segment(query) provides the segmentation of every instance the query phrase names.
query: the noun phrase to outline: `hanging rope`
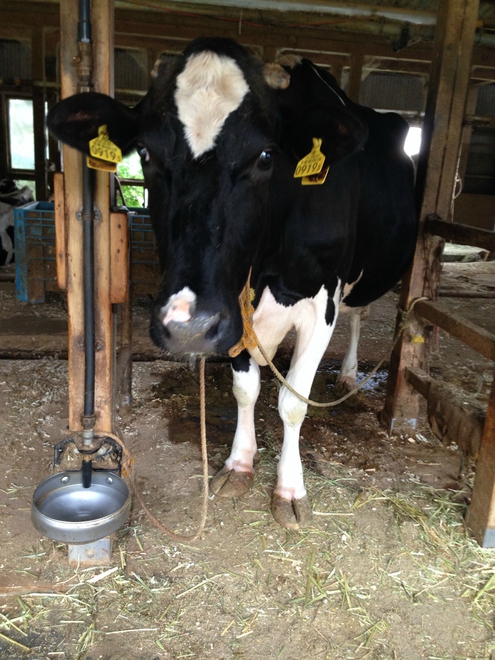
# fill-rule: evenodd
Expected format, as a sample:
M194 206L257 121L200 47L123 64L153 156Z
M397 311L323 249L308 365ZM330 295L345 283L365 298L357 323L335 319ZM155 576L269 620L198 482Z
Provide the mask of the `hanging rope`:
M390 349L367 376L352 390L338 400L324 403L312 401L299 393L291 386L275 366L260 343L252 325L252 317L254 310L252 304L253 292L250 286L250 276L239 299L244 323L244 331L243 336L239 342L229 350L229 355L234 358L245 348L252 348L257 347L279 381L290 391L301 400L311 406L327 408L336 406L349 398L362 388L379 369L395 346L402 333L409 323L410 316L417 302L429 299L425 297L420 297L413 300L407 310L401 310L400 322ZM197 530L194 535L188 536L176 533L169 529L155 517L143 500L136 481L136 474L133 468L134 459L120 437L111 433L104 434L114 440L122 449L122 475L128 477L134 494L148 517L159 530L179 542L193 542L200 536L204 529L207 517L208 501L208 469L206 435L205 373L205 358L201 358L200 363L200 424L203 473L203 495L201 519Z
M323 403L314 401L305 397L294 389L274 365L261 344L254 330L253 323L254 310L252 303L254 293L250 286L250 270L246 284L239 298L244 327L243 338L229 350L229 357L235 357L245 348L247 349L257 347L270 368L279 381L292 393L303 402L314 407L329 408L337 406L355 394L368 382L384 363L396 345L403 331L409 322L410 315L418 301L429 299L425 297L414 298L407 310L401 310L400 322L390 348L367 376L354 388L337 400Z
M128 477L134 494L148 517L152 521L156 528L177 541L184 542L194 542L202 533L207 519L208 499L208 482L209 478L208 471L207 451L206 438L206 423L205 419L206 415L205 398L205 358L201 358L200 363L200 414L201 446L203 470L203 490L202 513L200 522L197 530L194 535L188 536L176 533L169 529L155 517L145 503L139 490L136 480L136 474L132 467L134 460L120 437L111 433L105 433L105 435L113 439L122 449L122 469L123 475Z

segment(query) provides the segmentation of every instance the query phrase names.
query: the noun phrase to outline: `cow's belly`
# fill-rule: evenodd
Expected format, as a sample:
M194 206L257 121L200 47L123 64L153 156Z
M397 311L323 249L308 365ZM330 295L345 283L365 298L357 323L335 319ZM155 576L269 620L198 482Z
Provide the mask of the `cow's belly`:
M325 315L326 307L328 303L328 292L323 286L315 297L303 299L290 306L282 305L276 301L269 287L266 287L253 316L253 328L265 352L272 359L279 345L290 330L294 328L298 332L303 331L307 326L313 327L317 318ZM261 366L268 364L257 347L249 351L254 360Z

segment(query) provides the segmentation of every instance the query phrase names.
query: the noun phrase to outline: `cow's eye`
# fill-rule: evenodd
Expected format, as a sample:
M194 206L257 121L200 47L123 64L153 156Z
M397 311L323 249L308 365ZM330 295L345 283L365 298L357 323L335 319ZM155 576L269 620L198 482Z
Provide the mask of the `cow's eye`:
M263 150L258 158L257 164L259 168L263 170L267 170L271 168L273 160L272 156L272 152L268 150Z
M138 153L142 160L146 162L150 160L150 156L148 151L145 146L139 145L137 149Z

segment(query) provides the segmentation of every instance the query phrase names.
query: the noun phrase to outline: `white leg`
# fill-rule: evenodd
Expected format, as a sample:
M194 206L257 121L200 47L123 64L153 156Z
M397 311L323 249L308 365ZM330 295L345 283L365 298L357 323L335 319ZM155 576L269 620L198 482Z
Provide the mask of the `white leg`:
M226 464L230 469L253 472L253 461L257 450L255 434L254 417L255 404L260 393L260 372L259 367L251 357L248 372L233 370L233 392L238 404L238 418L236 431L231 452Z
M349 310L349 322L350 336L348 349L341 366L338 383L343 385L349 391L355 388L358 368L358 358L357 354L359 342L361 326L362 321L366 319L369 314L369 306L362 308L353 308Z
M272 512L276 520L285 527L297 529L307 524L311 519L311 509L306 496L302 466L299 453L299 437L301 425L307 412L307 405L283 386L279 395L279 410L284 426L284 440L278 468L278 480L272 504ZM325 319L328 295L324 288L313 300L304 302L312 304L306 307L296 323L297 341L287 380L294 389L307 398L310 392L315 373L333 332L337 318L338 309L339 289L335 294L334 299L336 312L332 324L328 325Z
M216 494L226 497L240 496L246 493L251 486L253 478L253 461L257 450L254 421L254 412L255 404L260 392L260 372L259 367L252 358L249 359L249 371L237 371L233 368L233 392L238 404L238 418L236 431L231 452L222 469L212 480L210 484L210 490Z
M0 242L3 248L7 253L5 262L5 266L9 264L13 256L14 252L14 247L11 239L5 227L4 229L0 230Z

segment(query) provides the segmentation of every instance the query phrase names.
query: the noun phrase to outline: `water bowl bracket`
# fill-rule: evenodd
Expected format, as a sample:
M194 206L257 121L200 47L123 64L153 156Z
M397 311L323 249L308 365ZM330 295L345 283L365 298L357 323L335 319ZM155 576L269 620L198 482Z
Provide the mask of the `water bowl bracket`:
M95 436L92 446L85 446L82 441L78 441L73 437L66 438L58 443L54 447L54 454L53 467L55 468L60 465L64 451L65 451L70 443L74 444L80 454L88 456L96 456L106 445L112 448L116 455L117 467L112 469L106 467L102 468L95 467L94 460L92 466L94 471L108 471L121 476L122 462L122 447L116 441L109 437L105 436ZM66 470L70 472L74 470Z

